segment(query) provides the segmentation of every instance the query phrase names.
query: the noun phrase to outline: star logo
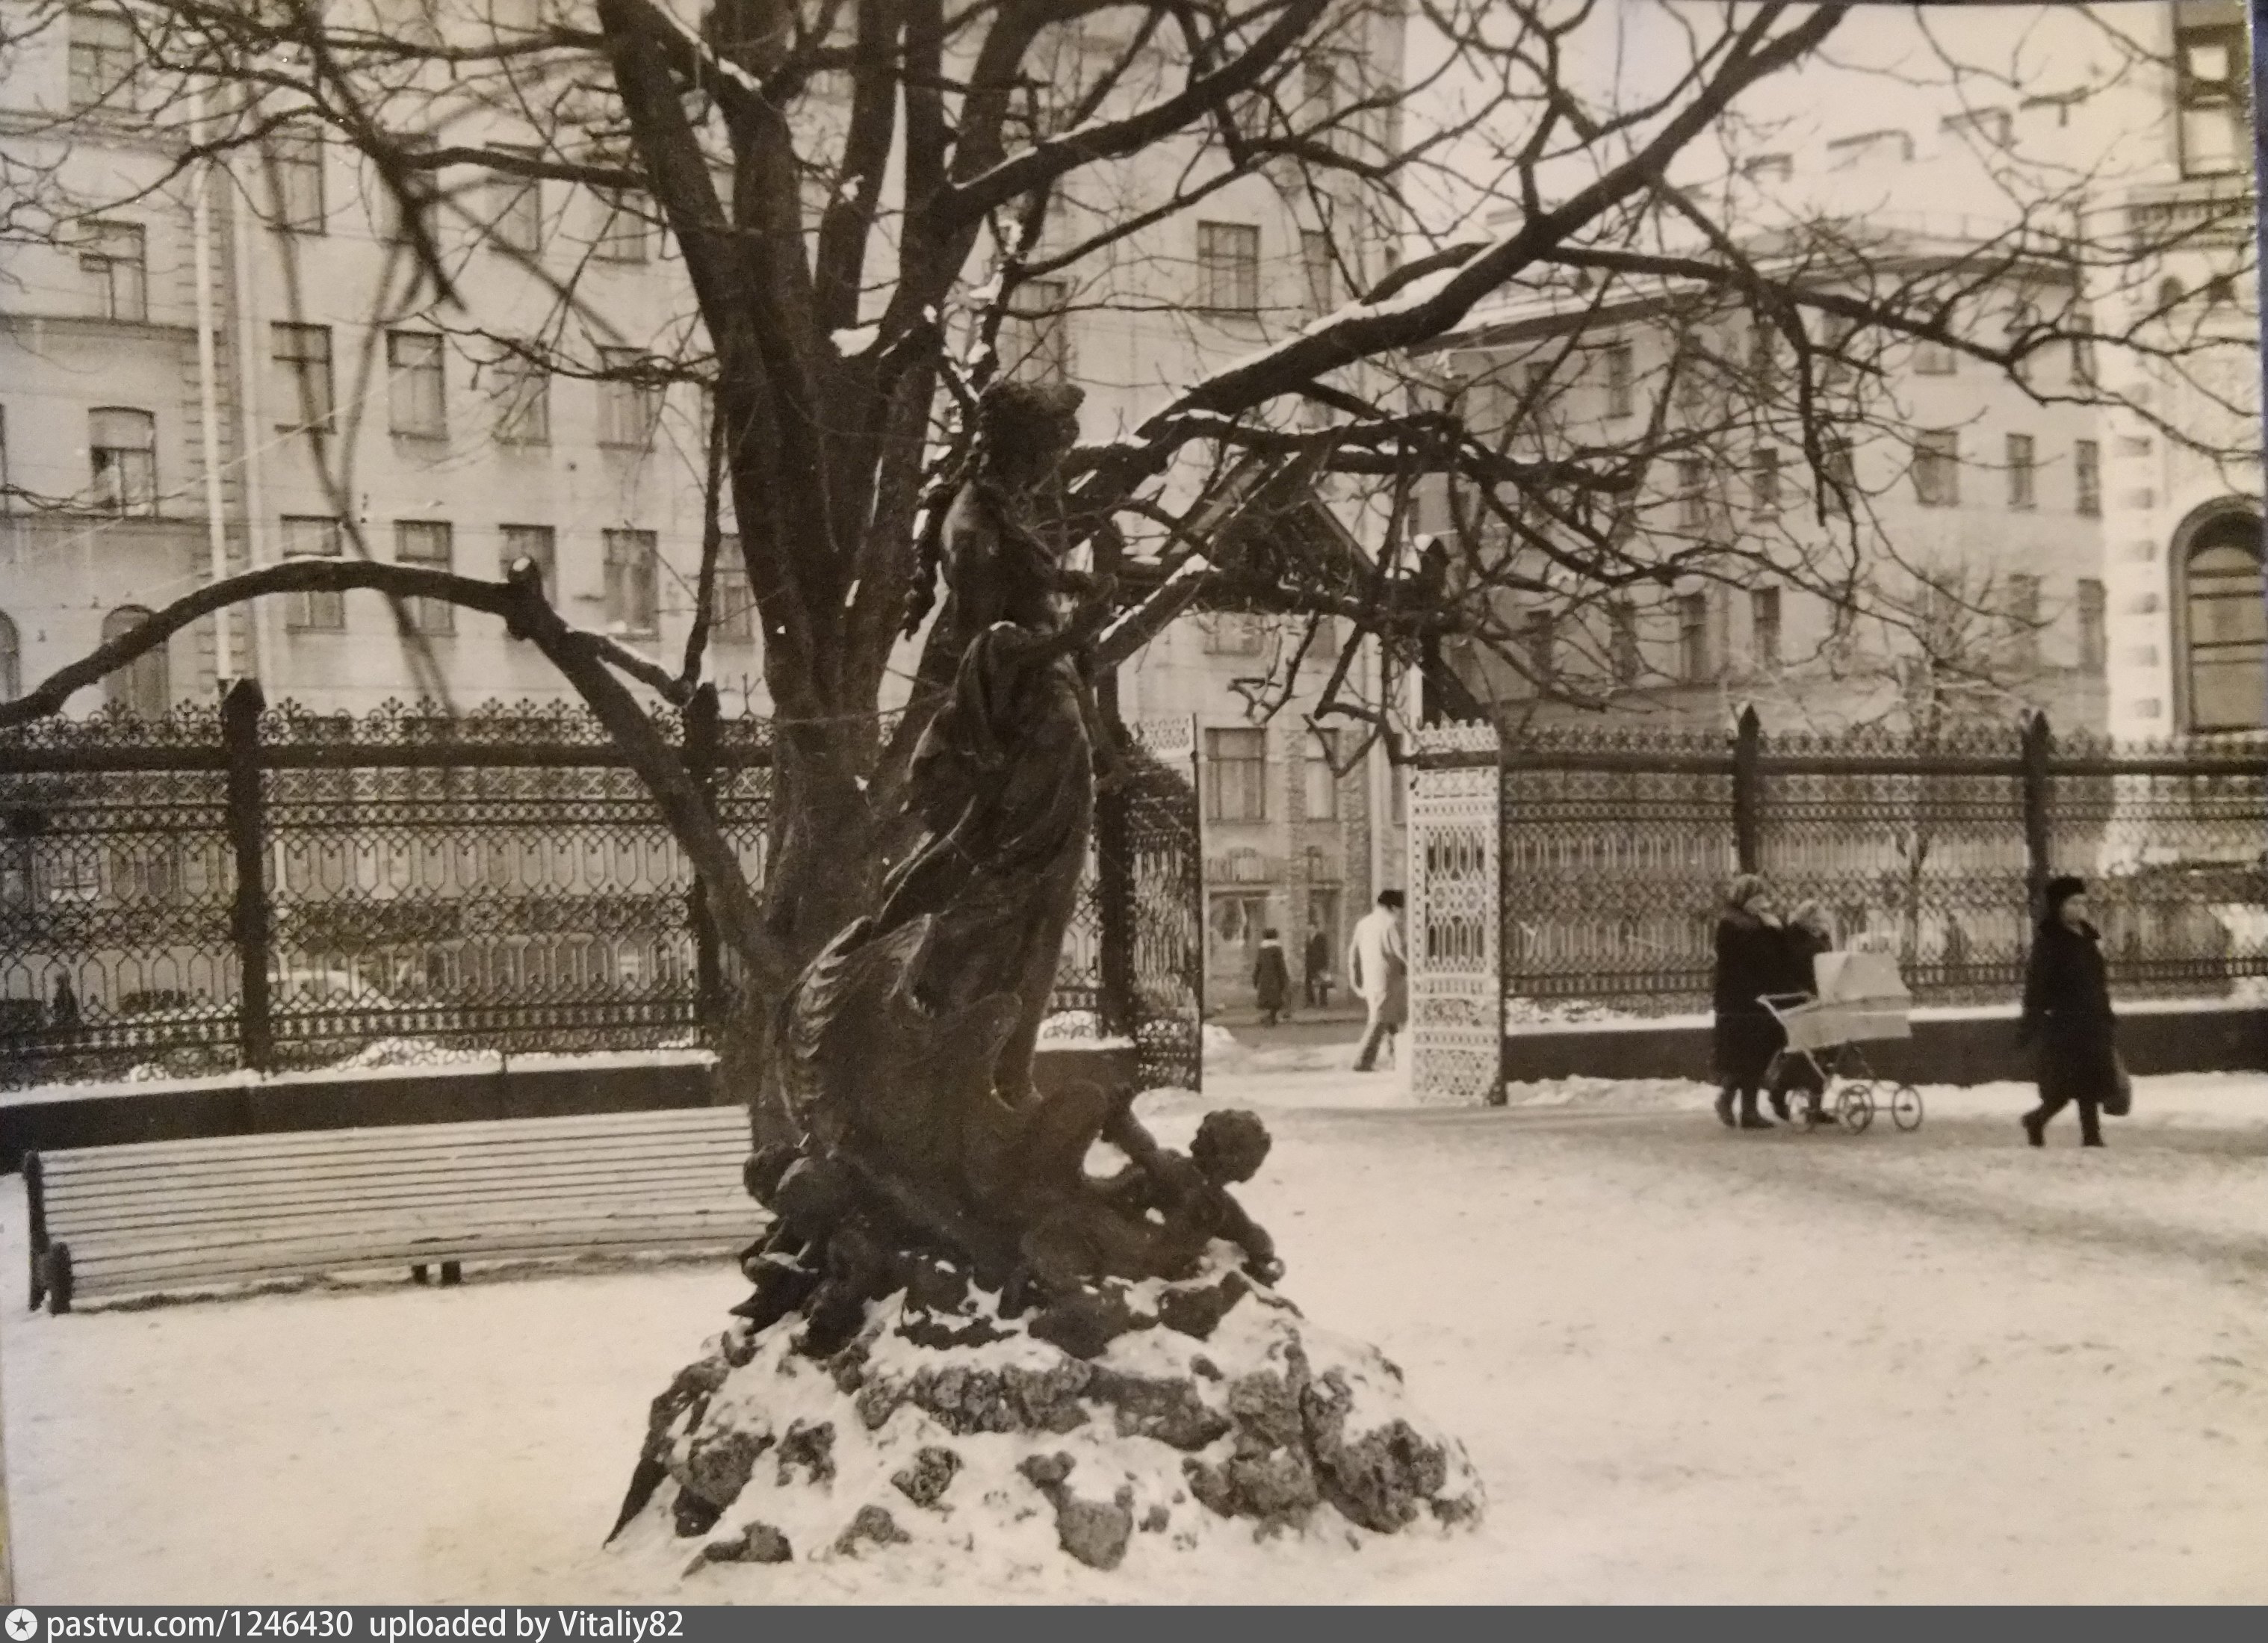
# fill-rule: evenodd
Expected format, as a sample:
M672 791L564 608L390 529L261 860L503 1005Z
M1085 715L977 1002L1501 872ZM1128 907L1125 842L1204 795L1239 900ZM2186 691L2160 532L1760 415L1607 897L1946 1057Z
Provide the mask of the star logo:
M11 1610L5 1619L6 1636L15 1643L30 1643L39 1632L39 1624L35 1614L28 1609L17 1608Z

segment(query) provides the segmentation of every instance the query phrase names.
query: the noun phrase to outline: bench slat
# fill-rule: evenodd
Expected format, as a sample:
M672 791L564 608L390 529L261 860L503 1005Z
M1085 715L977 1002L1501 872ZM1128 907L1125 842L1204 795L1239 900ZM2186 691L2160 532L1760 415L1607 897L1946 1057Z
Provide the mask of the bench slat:
M146 1176L117 1178L99 1183L70 1180L48 1186L42 1198L51 1205L95 1204L151 1191L197 1192L284 1190L386 1176L416 1179L535 1179L602 1172L653 1175L687 1168L739 1168L748 1153L745 1144L711 1143L706 1146L620 1153L601 1150L530 1157L469 1157L460 1160L371 1160L350 1167L335 1165L322 1168L250 1167L236 1175L209 1171L188 1175L163 1172Z
M62 1174L89 1176L137 1174L161 1168L180 1168L271 1160L318 1160L374 1154L451 1154L504 1149L546 1150L736 1137L746 1144L749 1132L744 1117L733 1111L697 1110L699 1121L655 1124L562 1127L576 1121L540 1119L503 1121L512 1125L544 1127L515 1131L484 1124L446 1124L312 1132L330 1144L308 1146L308 1132L160 1142L142 1142L45 1153L42 1160ZM458 1131L490 1131L484 1134L457 1134Z

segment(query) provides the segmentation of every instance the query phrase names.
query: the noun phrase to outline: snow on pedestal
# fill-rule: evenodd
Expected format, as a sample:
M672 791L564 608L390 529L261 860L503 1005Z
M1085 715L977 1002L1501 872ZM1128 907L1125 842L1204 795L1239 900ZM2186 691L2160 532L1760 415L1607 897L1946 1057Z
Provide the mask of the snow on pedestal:
M874 1305L855 1340L823 1361L797 1350L802 1321L792 1315L763 1331L728 1330L657 1404L649 1453L664 1458L669 1478L616 1538L622 1551L708 1600L763 1589L765 1563L890 1558L968 1577L971 1557L1006 1571L1068 1558L1098 1569L1232 1547L1277 1534L1340 1536L1359 1545L1370 1535L1451 1532L1480 1519L1484 1490L1462 1448L1411 1408L1398 1370L1375 1350L1308 1325L1288 1301L1241 1278L1230 1248L1218 1244L1204 1272L1180 1285L1152 1280L1124 1291L1138 1326L1086 1359L1036 1337L979 1291L952 1305L919 1305L902 1293Z

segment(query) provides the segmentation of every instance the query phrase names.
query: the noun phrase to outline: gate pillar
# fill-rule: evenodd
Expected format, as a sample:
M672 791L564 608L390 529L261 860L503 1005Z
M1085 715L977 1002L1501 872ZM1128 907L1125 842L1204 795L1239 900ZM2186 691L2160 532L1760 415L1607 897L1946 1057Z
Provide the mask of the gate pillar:
M1487 724L1429 726L1414 732L1408 813L1407 942L1410 957L1411 1089L1416 1100L1441 1104L1499 1104L1503 1100L1502 785L1498 732Z

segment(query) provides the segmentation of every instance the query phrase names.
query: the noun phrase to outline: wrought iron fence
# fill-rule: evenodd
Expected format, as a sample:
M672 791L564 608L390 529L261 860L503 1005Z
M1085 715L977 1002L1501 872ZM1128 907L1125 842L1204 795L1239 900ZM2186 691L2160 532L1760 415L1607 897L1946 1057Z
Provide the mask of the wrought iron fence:
M721 1020L732 969L701 909L695 877L647 793L593 718L572 708L496 707L456 716L394 706L361 718L261 706L255 691L238 689L222 707L191 707L156 722L114 715L43 723L0 740L0 1086L141 1076L444 1061L468 1057L697 1048ZM1198 853L1193 768L1168 749L1138 756L1138 779L1101 799L1095 850L1054 1001L1067 1021L1135 1038L1155 1081L1191 1083L1197 1075L1197 943L1193 933L1160 958L1153 928L1197 928ZM657 712L656 727L695 770L752 884L765 875L771 822L770 726L761 718L718 719L707 696L688 714Z
M2038 888L2055 871L2085 874L2119 996L2220 997L2268 990L2268 747L2256 740L2140 748L2056 739L2045 720L1931 737L1867 730L1839 735L1768 734L1750 711L1729 735L1550 730L1503 740L1485 726L1420 732L1411 803L1413 993L1420 1087L1487 1087L1501 1024L1542 1015L1700 1013L1708 1008L1714 922L1727 879L1741 869L1764 873L1788 906L1817 901L1841 939L1892 952L1921 1003L2009 1002L2018 994ZM1499 910L1493 928L1474 924L1475 903Z

